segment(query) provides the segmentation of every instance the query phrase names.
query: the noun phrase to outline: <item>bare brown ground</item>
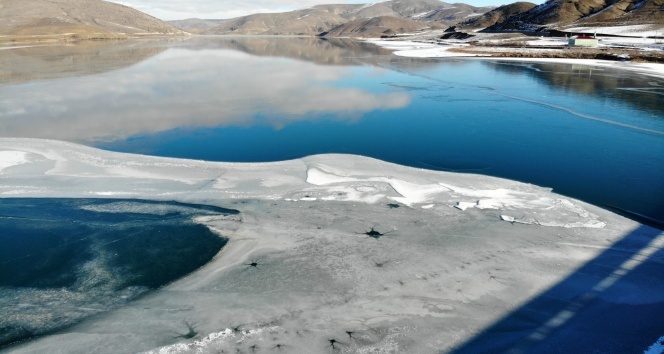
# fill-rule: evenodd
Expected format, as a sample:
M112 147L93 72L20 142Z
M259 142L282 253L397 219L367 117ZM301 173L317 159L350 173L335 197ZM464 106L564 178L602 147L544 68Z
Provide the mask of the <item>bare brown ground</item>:
M559 58L580 59L625 60L628 55L629 61L640 62L664 63L664 53L658 52L649 52L632 49L612 48L573 48L551 49L545 49L529 46L520 46L518 42L516 45L493 46L485 46L487 45L453 48L448 50L452 52L482 55L488 55L494 57L536 58Z

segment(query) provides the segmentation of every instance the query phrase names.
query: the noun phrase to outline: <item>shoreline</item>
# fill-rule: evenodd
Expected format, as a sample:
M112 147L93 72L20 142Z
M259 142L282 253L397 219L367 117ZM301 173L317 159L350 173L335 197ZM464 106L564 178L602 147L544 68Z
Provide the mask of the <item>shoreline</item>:
M459 58L481 60L501 60L531 62L574 64L612 68L620 70L625 70L641 74L660 78L664 78L664 64L660 63L650 63L593 59L560 58L516 57L510 57L510 52L506 51L500 51L500 47L485 47L479 46L476 48L490 48L496 50L496 54L508 56L491 56L490 53L483 54L473 53L465 53L458 51L451 51L450 49L465 48L472 48L467 44L455 44L441 45L430 43L405 40L386 40L373 39L364 41L389 50L393 50L393 55L414 58L440 59L449 58ZM531 49L538 49L534 45Z

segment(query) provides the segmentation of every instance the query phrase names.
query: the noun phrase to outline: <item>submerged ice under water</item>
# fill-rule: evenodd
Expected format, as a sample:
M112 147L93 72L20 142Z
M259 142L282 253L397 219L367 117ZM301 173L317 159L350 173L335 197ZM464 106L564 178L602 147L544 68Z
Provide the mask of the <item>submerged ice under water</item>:
M205 226L195 223L192 218L202 215L218 215L235 214L233 210L204 206L134 200L60 199L0 199L0 298L0 346L19 340L46 333L116 307L191 272L209 261L227 241L213 233Z

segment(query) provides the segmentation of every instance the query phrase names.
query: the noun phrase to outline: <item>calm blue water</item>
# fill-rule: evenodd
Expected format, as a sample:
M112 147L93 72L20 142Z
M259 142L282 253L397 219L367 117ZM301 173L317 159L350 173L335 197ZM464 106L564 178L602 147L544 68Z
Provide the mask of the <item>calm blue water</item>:
M141 42L114 49L128 64L105 72L80 72L65 63L68 74L45 72L49 80L15 78L0 85L0 135L52 138L79 142L109 150L195 159L248 162L282 160L323 153L357 154L420 168L488 174L553 188L557 192L603 206L612 206L664 221L664 80L620 71L565 64L541 64L475 60L430 60L398 58L369 45L313 39L214 38L172 44Z

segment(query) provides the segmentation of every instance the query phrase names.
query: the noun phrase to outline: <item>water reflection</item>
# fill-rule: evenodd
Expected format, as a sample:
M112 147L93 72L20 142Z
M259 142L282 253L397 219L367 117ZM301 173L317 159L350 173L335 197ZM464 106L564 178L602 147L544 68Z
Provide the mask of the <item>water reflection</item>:
M630 73L589 66L564 63L522 63L491 61L487 61L483 63L498 71L518 75L526 75L557 89L594 98L603 98L608 101L617 100L630 105L636 109L651 112L653 120L664 121L662 114L664 107L664 83L658 79L650 79L646 76L637 76Z
M323 115L343 120L354 119L369 111L402 108L410 103L409 96L405 93L371 90L358 85L344 86L340 81L346 77L361 81L363 76L381 75L386 70L378 68L368 69L357 72L347 66L321 66L314 63L283 59L269 60L235 50L217 49L226 46L242 46L242 41L230 39L210 42L192 41L176 45L149 59L128 68L84 78L73 77L24 85L0 85L0 135L7 137L30 137L82 141L118 139L138 134L146 134L184 127L190 128L201 127L268 125L279 128L298 120L314 120ZM299 48L305 48L311 40L329 47L329 42L316 39L277 41L266 47L267 39L256 41L254 52L297 55ZM328 52L321 51L311 56L313 61L332 63L343 62L351 54L360 55L359 47ZM101 55L97 64L102 66L108 59ZM309 54L318 52L309 47ZM287 46L278 43L298 43Z
M150 44L133 42L117 43L86 41L85 42L54 46L41 46L6 49L0 48L0 84L13 84L48 79L97 74L128 67L163 52L166 48L156 43Z
M216 37L192 38L187 43L187 48L211 49L224 48L231 49L258 56L279 57L285 57L314 63L322 65L360 65L372 60L379 56L391 55L391 51L382 48L368 43L349 39L337 38L289 37L256 37L244 36L232 37L218 36Z
M664 207L659 197L664 192L664 167L662 80L608 69L598 70L568 65L496 62L458 59L438 60L409 59L383 55L383 50L353 41L326 41L314 38L266 38L200 37L162 41L133 41L103 50L121 52L123 47L160 49L157 54L120 69L84 76L61 75L55 79L0 84L0 136L49 138L81 142L110 150L163 156L222 161L275 161L322 153L344 153L357 154L416 167L488 174L533 183L599 205L610 205L664 221ZM102 55L95 57L101 68L106 58Z

